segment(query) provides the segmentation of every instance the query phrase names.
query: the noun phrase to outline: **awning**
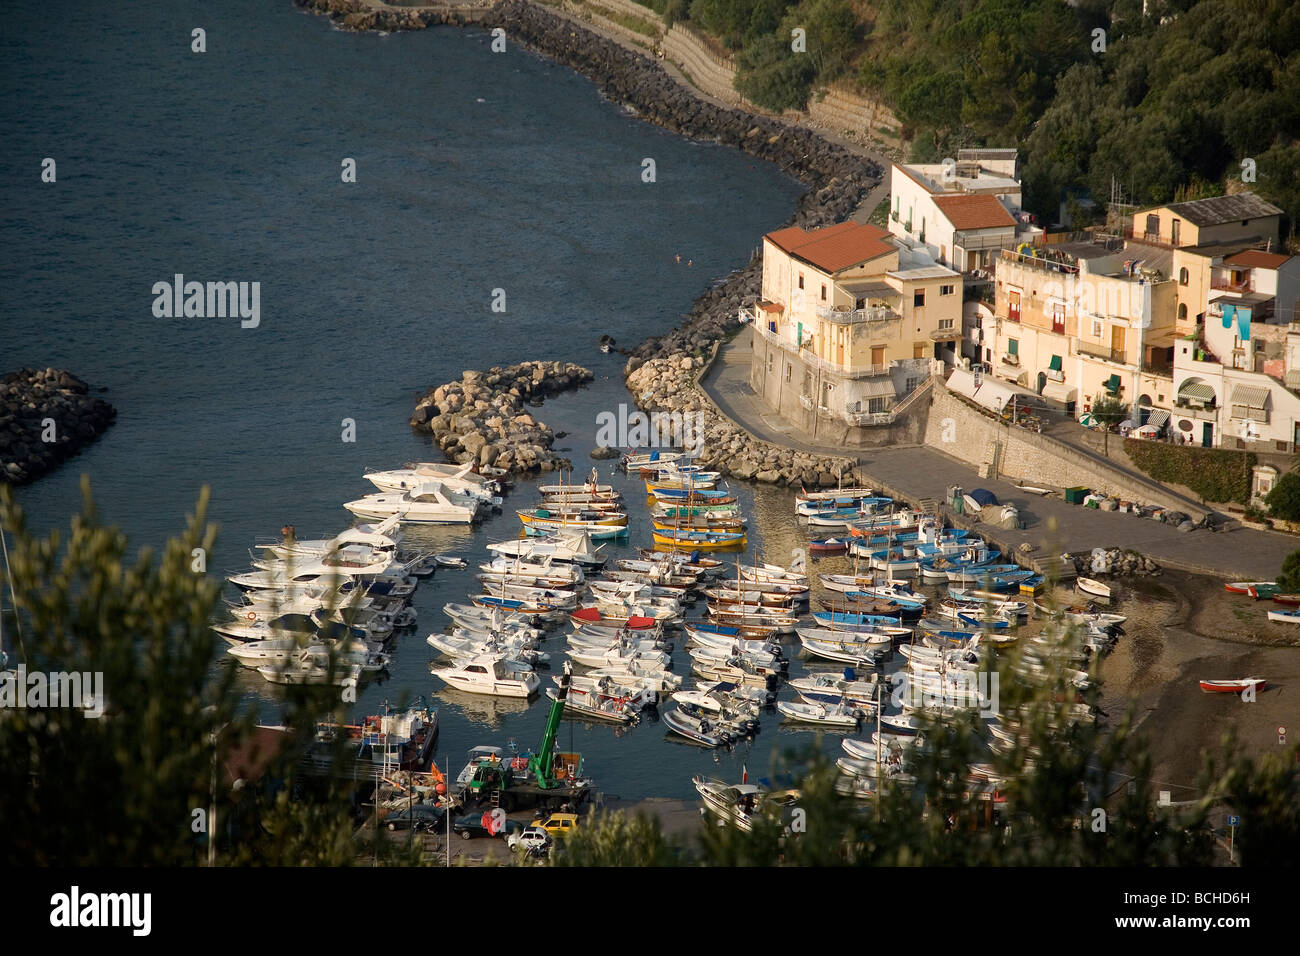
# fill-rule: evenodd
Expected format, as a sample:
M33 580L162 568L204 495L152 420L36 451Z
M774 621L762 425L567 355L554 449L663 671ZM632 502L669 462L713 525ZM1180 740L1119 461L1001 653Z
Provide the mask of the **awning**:
M1049 365L1049 369L1053 371L1062 371L1062 357L1059 355L1052 355Z
M1207 384L1198 382L1183 382L1178 391L1178 398L1183 399L1190 399L1205 402L1213 402L1216 396L1212 387Z
M1019 377L1023 374L1023 371L1018 365L1014 366L1003 363L999 363L995 369L997 375L1012 381L1018 381Z
M1077 389L1066 384L1050 381L1045 384L1042 394L1044 398L1063 403L1077 402Z
M1170 419L1170 412L1164 409L1154 408L1150 410L1146 425L1158 428L1162 427L1168 423Z
M894 397L896 393L893 381L887 377L866 379L856 391L862 398Z
M1289 389L1295 390L1300 388L1300 369L1287 371L1285 377L1285 386Z
M1241 385L1236 385L1232 393L1231 404L1245 406L1257 409L1264 409L1269 395L1269 389L1265 387Z
M1119 391L1121 386L1121 380L1119 374L1112 374L1103 384L1103 388L1110 392L1115 393Z

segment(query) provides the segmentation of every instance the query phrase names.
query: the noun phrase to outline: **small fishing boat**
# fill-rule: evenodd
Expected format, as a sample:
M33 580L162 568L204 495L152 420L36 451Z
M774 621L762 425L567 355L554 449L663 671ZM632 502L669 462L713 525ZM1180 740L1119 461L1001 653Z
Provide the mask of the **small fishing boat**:
M1224 586L1227 592L1240 594L1248 594L1251 588L1260 586L1273 584L1273 582L1265 581L1256 581L1252 582L1238 582L1226 583Z
M1268 584L1256 584L1251 586L1248 591L1249 596L1256 600L1271 599L1275 597L1280 593L1281 589L1278 585L1274 583Z
M451 555L434 555L433 560L438 566L453 569L465 569L468 565L467 561L462 557Z
M722 532L690 530L655 529L653 536L656 545L680 549L716 550L745 547L747 540L745 532Z
M1300 606L1300 594L1277 594L1272 597L1272 602L1287 606Z
M1274 622L1295 624L1300 623L1300 609L1292 610L1269 610L1267 614L1268 620Z
M1207 693L1225 693L1240 694L1251 688L1257 691L1265 689L1267 685L1265 679L1259 678L1247 678L1232 680L1205 680L1199 681L1200 690Z
M847 539L831 537L823 539L815 539L809 542L809 551L812 555L823 557L842 555L847 553L849 544Z
M1109 586L1101 582L1091 578L1083 577L1077 577L1075 583L1078 590L1086 594L1104 599L1109 600L1111 596L1111 590Z

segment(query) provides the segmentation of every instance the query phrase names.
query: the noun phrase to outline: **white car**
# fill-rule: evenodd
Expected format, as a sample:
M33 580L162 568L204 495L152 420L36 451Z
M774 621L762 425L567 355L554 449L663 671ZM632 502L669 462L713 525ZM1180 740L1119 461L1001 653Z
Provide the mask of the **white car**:
M521 831L510 835L507 839L508 846L511 850L516 852L549 845L551 836L542 827L528 827Z

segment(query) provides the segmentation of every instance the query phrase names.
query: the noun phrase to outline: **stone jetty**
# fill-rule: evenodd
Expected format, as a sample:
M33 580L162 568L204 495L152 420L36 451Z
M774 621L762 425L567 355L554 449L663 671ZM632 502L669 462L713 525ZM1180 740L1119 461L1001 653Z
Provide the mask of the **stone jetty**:
M572 462L550 450L555 437L552 431L525 409L547 397L588 383L595 377L591 371L576 364L556 361L537 361L490 368L484 371L466 370L459 380L434 387L418 402L409 424L418 431L429 432L448 458L459 463L499 468L512 475L572 468Z
M0 479L16 485L34 480L78 453L112 424L116 417L116 410L104 400L90 396L87 384L66 370L48 369L23 369L0 378Z

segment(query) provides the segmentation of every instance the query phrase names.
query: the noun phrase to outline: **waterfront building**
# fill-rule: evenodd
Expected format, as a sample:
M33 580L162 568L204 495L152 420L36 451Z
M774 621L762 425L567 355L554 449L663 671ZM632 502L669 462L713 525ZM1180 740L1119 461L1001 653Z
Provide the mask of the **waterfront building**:
M897 405L932 373L932 363L954 360L953 345L961 338L962 286L960 274L914 251L902 249L888 232L873 225L848 222L810 231L794 226L764 235L761 301L741 311L741 319L752 323L755 331L750 385L777 413L814 433L833 428L848 441L865 438L851 431L892 424Z
M1042 231L1030 225L1029 216L1022 209L1016 149L961 149L955 159L938 164L892 164L889 231L904 246L926 254L940 265L950 266L963 274L989 270L999 251L1039 237Z

